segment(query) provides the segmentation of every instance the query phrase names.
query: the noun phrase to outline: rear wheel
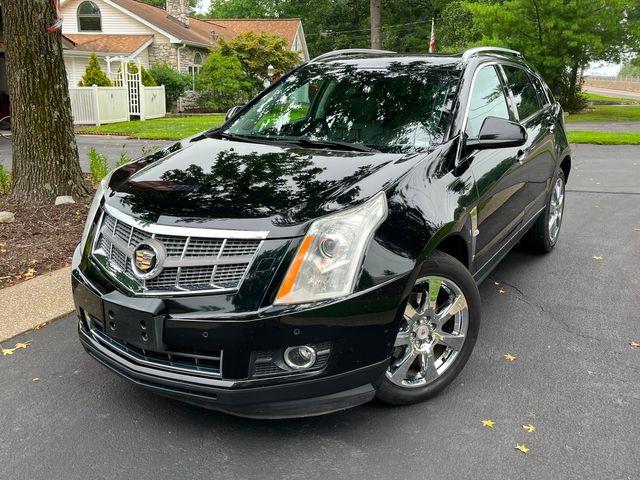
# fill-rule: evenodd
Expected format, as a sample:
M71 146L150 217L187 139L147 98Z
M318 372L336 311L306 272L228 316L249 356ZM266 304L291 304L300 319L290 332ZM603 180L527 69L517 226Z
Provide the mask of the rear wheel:
M546 253L551 251L555 246L559 237L563 214L565 193L565 180L563 172L560 170L554 178L553 183L552 190L545 209L523 238L524 245L531 251L538 253Z
M405 307L403 318L392 352L391 360L377 395L382 401L392 404L408 404L424 400L437 394L455 378L467 361L475 344L480 320L480 298L476 284L468 270L454 258L440 252L435 252L423 266Z

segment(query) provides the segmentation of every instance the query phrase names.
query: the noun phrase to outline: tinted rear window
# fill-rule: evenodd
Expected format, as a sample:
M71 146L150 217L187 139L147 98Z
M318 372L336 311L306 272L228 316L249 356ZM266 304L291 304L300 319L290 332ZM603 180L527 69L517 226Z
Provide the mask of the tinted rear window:
M507 85L513 95L518 113L519 119L522 120L532 115L541 109L542 105L527 73L523 70L519 68L508 66L503 66L507 79Z

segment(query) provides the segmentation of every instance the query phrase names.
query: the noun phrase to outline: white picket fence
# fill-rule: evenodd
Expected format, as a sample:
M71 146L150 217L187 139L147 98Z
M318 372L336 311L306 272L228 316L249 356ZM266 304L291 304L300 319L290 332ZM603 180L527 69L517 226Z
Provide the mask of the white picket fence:
M154 87L142 87L141 104L141 108L145 118L147 119L160 118L166 116L166 102L165 85Z
M74 124L85 125L98 125L117 122L128 121L131 115L139 116L141 120L164 117L166 113L165 86L153 87L140 86L139 98L135 110L131 111L130 93L127 88L122 86L110 87L94 87L74 87L69 89Z

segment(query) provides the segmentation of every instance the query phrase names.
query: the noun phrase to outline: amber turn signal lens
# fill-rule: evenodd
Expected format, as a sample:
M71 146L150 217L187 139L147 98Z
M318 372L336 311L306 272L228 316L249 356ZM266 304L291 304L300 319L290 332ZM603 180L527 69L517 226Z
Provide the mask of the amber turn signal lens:
M276 297L276 301L280 301L290 293L295 283L304 258L313 240L313 236L311 235L305 237L289 269Z

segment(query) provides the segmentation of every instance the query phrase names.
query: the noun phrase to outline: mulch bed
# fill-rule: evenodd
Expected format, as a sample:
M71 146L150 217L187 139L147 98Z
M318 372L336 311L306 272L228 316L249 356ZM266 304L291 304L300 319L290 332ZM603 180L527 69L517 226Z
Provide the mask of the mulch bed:
M0 289L57 269L69 265L75 248L81 237L86 216L91 203L92 197L76 198L76 204L56 206L52 203L43 205L11 203L6 196L0 196L0 211L9 211L15 213L16 221L8 224L0 223Z

